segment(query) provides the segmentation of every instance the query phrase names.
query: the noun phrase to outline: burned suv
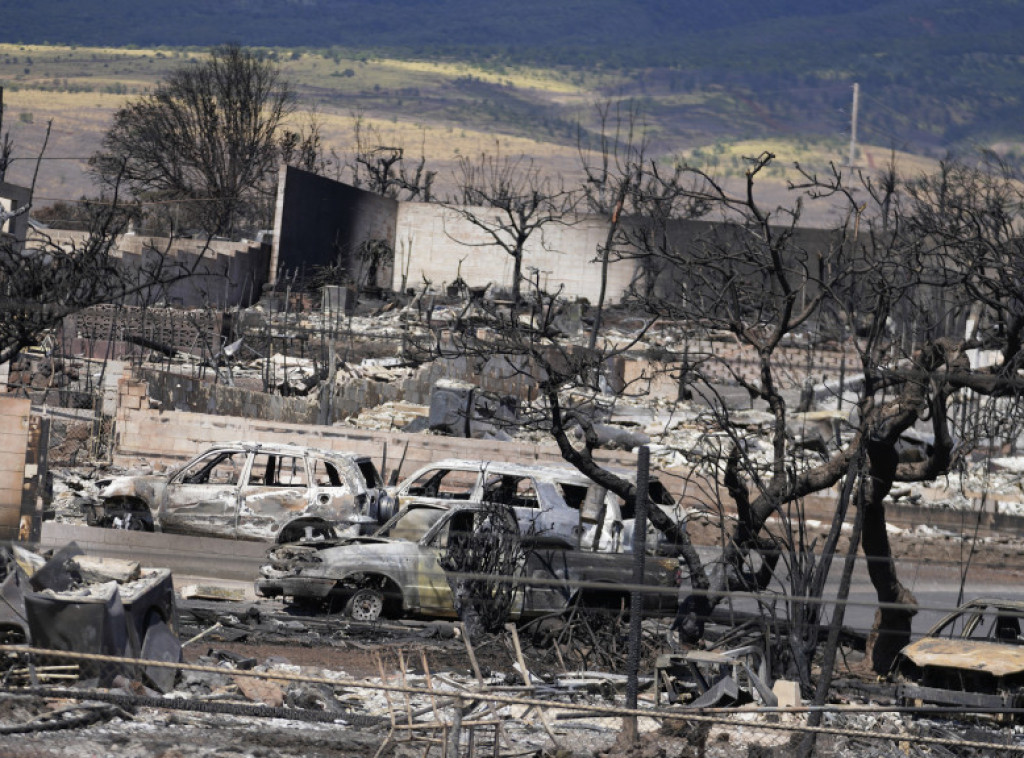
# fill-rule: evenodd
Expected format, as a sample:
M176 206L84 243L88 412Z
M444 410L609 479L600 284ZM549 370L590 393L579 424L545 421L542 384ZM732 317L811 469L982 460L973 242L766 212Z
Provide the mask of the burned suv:
M904 706L923 703L973 708L998 720L1021 719L1019 709L1024 707L1024 635L1021 630L1024 619L1024 601L996 598L977 598L964 604L941 620L921 638L905 646L896 657L889 677L897 683L897 697Z
M453 506L464 501L495 503L510 506L517 516L520 531L523 535L562 539L568 546L613 553L631 551L634 517L632 505L628 504L575 469L570 467L520 464L495 461L444 459L429 464L414 472L394 489L394 507L400 507L415 502ZM660 508L684 529L674 497L655 476L650 476L648 491L650 504ZM655 552L671 553L673 549L653 527L649 527L648 545L656 545ZM632 472L615 471L624 478L632 478Z
M115 477L100 492L101 503L86 508L89 525L138 530L171 532L258 541L291 542L335 537L340 533L358 534L376 527L381 509L389 499L380 476L370 457L281 444L232 443L213 446L170 474Z

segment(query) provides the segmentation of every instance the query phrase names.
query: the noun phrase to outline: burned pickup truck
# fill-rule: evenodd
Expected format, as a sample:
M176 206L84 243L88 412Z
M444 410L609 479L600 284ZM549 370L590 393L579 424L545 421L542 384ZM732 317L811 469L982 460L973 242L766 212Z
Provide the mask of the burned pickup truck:
M317 607L329 612L341 610L358 621L409 616L444 618L457 617L450 581L439 560L449 551L452 542L480 530L490 505L467 502L450 507L431 503L413 503L400 511L373 536L352 538L335 544L287 545L271 549L256 585L257 594L267 597L281 597L300 605ZM625 584L632 576L632 555L576 549L562 543L536 542L527 537L522 541L526 559L515 581L517 588L510 612L512 618L524 618L565 611L576 599L587 605L618 608L628 603L629 591ZM684 572L676 558L648 556L646 562L645 612L669 614L675 613L677 594Z
M380 476L370 457L281 444L233 443L213 446L170 474L117 477L100 489L101 502L87 507L86 514L89 525L136 530L170 532L279 543L335 537L341 530L353 533L375 529L380 523L379 515L389 501Z

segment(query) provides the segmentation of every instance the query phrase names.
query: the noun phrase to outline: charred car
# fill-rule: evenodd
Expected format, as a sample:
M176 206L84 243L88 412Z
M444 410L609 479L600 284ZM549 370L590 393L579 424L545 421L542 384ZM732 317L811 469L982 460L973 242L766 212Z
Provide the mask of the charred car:
M904 647L897 656L890 676L898 683L897 693L903 704L934 704L969 707L1003 720L1007 710L1024 707L1024 639L1021 635L1024 601L979 598L966 603L940 621L920 639Z
M432 463L416 471L394 489L394 502L400 507L411 502L431 502L448 505L462 501L495 503L512 507L516 514L522 535L564 540L568 546L605 552L628 552L632 546L633 507L573 468L508 463L492 461L449 459ZM651 504L665 510L674 520L678 520L674 498L657 478L651 476L648 493ZM648 540L649 545L659 544L662 552L669 552L669 547L652 528ZM629 479L630 473L616 472Z
M136 530L172 532L259 541L288 542L336 537L339 532L373 531L379 526L381 510L391 511L381 477L369 457L283 444L236 443L213 446L170 474L126 476L113 479L100 490L100 503L86 507L89 525Z
M288 545L271 549L256 585L257 594L331 612L339 610L358 621L411 616L454 619L456 612L449 579L439 559L449 550L452 542L480 529L491 507L480 503L465 503L452 506L416 502L402 510L373 536L351 538L337 544ZM510 615L517 619L561 612L577 600L591 607L628 607L629 591L624 584L632 577L632 555L568 548L564 543L523 536L525 561ZM646 613L675 613L677 591L684 574L676 558L650 557L645 561L645 584L652 589L644 595Z

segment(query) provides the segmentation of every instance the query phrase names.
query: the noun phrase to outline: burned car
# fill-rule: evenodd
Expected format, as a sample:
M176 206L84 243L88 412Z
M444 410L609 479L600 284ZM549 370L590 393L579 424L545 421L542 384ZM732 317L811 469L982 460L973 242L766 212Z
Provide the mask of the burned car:
M288 545L271 549L256 585L257 594L267 597L281 597L296 604L331 611L341 609L351 618L362 621L409 616L452 618L457 617L449 578L439 562L454 541L481 528L491 506L480 503L463 503L451 507L432 503L415 503L403 509L373 536L352 538L337 544ZM524 537L525 564L510 614L515 619L561 612L577 599L591 606L619 608L628 603L629 591L622 585L632 577L632 556L568 548L563 543ZM675 612L676 593L684 574L676 558L651 557L646 560L645 583L653 589L644 595L646 612L671 614Z
M432 463L416 471L394 489L394 500L399 507L413 501L452 505L452 501L488 502L511 506L516 513L522 534L564 539L569 546L606 552L622 552L631 550L633 521L632 507L575 469L568 467L529 465L477 460L447 459ZM652 475L649 487L650 502L667 511L674 521L678 519L674 498L657 478ZM648 544L664 544L652 528ZM629 472L615 472L629 479Z
M232 443L213 446L170 474L117 477L100 489L101 502L86 509L89 525L128 529L210 535L217 537L281 543L335 537L340 529L355 532L378 527L378 516L388 499L380 476L370 457L281 444Z
M1024 602L980 597L963 605L940 621L920 639L904 647L894 663L891 676L898 684L898 697L903 704L936 704L976 708L1000 719L1006 716L1005 709L1024 707L1024 639L1021 635Z

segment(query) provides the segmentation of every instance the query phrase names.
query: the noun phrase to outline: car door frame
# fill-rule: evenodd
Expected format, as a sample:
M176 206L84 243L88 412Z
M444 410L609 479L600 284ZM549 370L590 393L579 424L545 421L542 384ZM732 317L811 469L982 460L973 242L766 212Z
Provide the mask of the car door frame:
M238 513L242 483L247 481L252 462L252 451L243 447L209 450L192 459L172 475L163 493L159 510L161 529L171 533L192 533L220 537L234 538ZM232 485L224 485L218 490L216 484L184 482L186 475L192 466L207 458L211 458L210 466L227 455L244 455L238 479ZM219 513L211 506L217 502L224 503ZM195 498L184 497L189 492L195 493ZM213 490L204 494L199 488ZM191 500L195 500L194 504L187 504Z

